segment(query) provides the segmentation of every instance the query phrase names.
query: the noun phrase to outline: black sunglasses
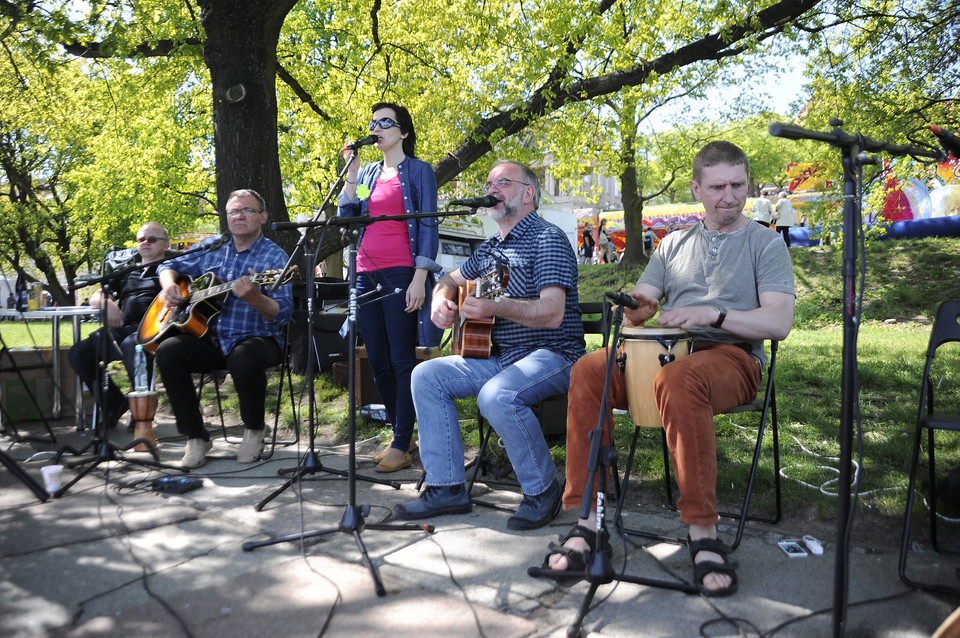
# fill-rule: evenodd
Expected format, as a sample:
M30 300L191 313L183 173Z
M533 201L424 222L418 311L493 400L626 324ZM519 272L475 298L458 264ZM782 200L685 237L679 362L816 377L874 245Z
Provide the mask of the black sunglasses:
M378 126L383 130L391 128L399 125L396 121L388 117L384 117L377 120L371 120L369 124L369 130L372 131Z
M149 236L145 237L137 237L136 240L137 243L141 243L146 242L152 244L158 241L166 241L166 238L164 238L153 236Z

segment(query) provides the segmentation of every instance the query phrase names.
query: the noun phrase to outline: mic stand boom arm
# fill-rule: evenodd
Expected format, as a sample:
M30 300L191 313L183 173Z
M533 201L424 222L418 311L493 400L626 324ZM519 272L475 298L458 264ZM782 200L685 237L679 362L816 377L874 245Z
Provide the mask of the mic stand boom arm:
M938 159L940 155L924 148L879 142L861 135L851 135L841 130L842 121L835 119L829 122L835 128L830 132L813 131L789 124L774 123L769 126L769 133L773 136L791 139L809 139L828 143L841 150L844 175L843 242L843 279L844 283L843 328L843 352L842 361L840 442L837 519L838 523L834 584L833 636L843 636L843 620L847 594L847 565L849 538L852 436L853 432L855 396L857 381L856 357L857 353L857 323L856 314L857 302L855 280L856 252L861 222L857 185L863 164L874 162L864 152L884 152L897 156L917 156Z

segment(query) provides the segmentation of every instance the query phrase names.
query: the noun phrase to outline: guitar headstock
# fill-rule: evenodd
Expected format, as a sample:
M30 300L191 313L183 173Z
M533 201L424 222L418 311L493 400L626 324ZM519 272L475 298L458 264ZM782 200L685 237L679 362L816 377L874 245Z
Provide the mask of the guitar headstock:
M258 273L250 277L251 282L261 286L272 285L276 284L278 279L283 272L283 269L274 269ZM287 271L279 285L287 284L298 271L298 266L294 265Z
M509 280L509 269L505 264L501 264L500 266L481 278L476 280L470 294L477 298L495 298L503 294Z

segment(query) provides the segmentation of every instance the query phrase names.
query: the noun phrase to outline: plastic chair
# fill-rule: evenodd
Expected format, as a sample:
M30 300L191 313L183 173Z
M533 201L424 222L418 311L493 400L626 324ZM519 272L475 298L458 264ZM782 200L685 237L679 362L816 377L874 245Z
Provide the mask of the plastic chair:
M735 549L740 543L747 520L776 523L781 519L782 507L778 426L776 407L775 376L778 342L772 339L769 343L770 352L764 389L751 403L738 406L722 414L757 412L760 416L754 452L742 506L739 512L718 512L721 517L739 520L734 541L730 549ZM748 511L762 450L763 439L768 421L772 435L774 464L773 475L775 490L775 515L770 518L749 516ZM641 530L624 527L622 513L626 497L630 474L642 426L636 426L622 481L618 480L614 473L617 502L613 523L621 534L654 539L666 542L685 544L685 539L663 536ZM670 458L665 432L661 427L661 440L664 468L664 482L667 499L672 508L677 509L671 481Z
M935 463L935 430L960 432L960 414L937 411L945 408L935 402L935 398L945 399L951 389L945 388L940 381L931 374L939 348L944 344L960 341L960 301L953 300L941 303L936 316L927 349L925 365L921 383L918 411L910 471L899 564L899 577L905 584L923 590L959 596L960 590L942 585L918 582L909 578L906 573L915 490L919 468L920 448L925 433L927 447L929 488L928 493L930 516L930 540L935 551L950 555L958 555L960 552L941 549L937 538L937 485ZM955 404L946 407L956 409Z

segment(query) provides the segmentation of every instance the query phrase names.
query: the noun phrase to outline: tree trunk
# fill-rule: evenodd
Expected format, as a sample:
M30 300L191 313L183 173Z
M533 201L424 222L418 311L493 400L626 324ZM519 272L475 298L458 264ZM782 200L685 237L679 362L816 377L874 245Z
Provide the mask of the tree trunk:
M252 188L263 196L270 214L268 223L289 220L283 193L277 137L276 54L280 30L287 15L297 0L198 0L202 9L201 20L207 35L203 55L211 76L213 111L217 201L221 230L227 229L224 211L230 191L241 188ZM295 231L274 233L267 227L265 233L289 251L298 239Z

